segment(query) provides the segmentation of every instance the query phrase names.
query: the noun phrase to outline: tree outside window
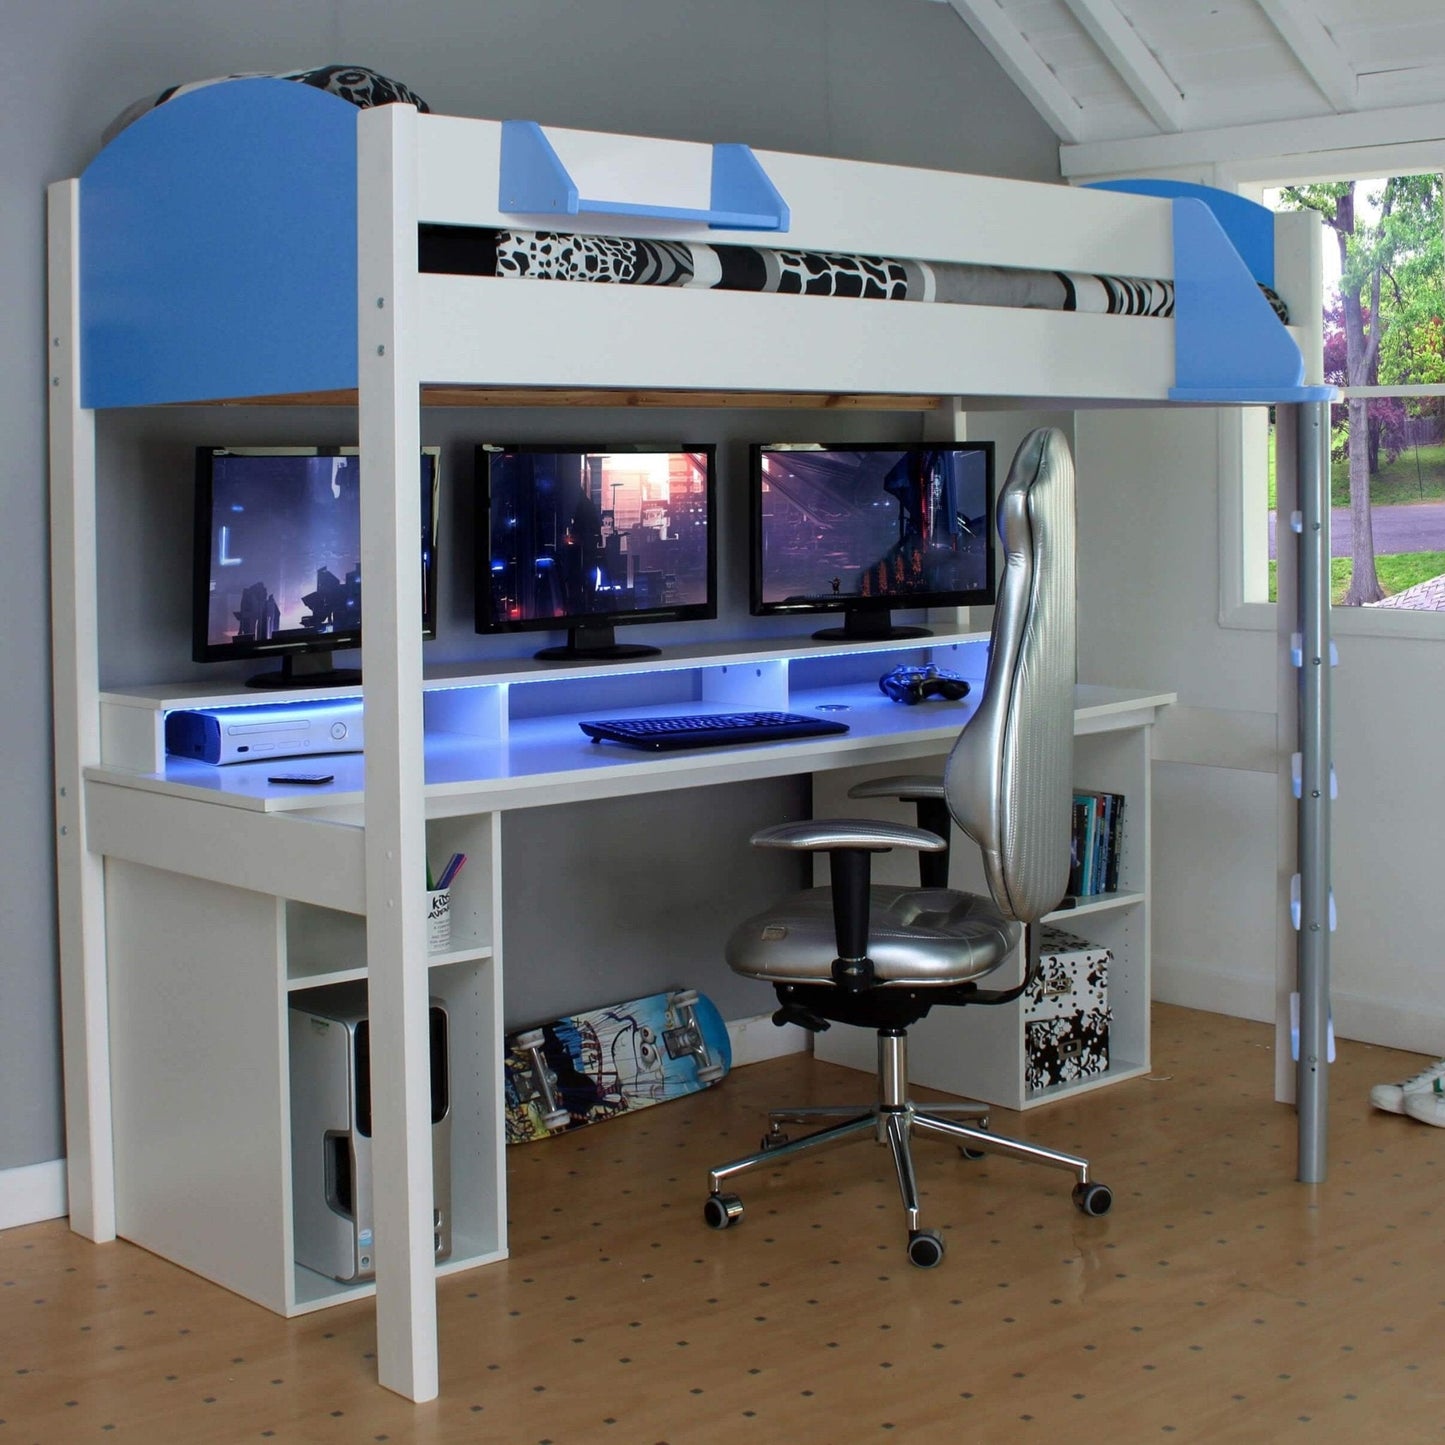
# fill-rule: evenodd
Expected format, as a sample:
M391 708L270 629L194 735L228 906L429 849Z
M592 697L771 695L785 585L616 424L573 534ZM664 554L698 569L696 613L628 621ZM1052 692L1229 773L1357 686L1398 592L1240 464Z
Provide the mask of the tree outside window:
M1336 605L1445 610L1445 263L1442 253L1442 178L1438 173L1289 185L1265 195L1274 210L1316 210L1326 225L1326 278L1324 298L1325 380L1341 388L1343 400L1332 409L1332 591Z

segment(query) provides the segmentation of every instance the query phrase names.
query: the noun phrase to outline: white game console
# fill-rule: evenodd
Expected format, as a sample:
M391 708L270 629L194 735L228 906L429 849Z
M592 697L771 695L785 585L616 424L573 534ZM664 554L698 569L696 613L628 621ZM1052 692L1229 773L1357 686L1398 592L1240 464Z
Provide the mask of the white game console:
M172 712L165 718L165 747L168 754L220 765L250 761L363 750L363 722L361 698L347 698L286 704L249 705Z

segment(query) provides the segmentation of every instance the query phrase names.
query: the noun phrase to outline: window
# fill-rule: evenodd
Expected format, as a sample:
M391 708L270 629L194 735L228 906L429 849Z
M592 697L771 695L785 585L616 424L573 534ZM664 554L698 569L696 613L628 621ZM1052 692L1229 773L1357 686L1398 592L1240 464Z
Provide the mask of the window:
M1442 261L1442 175L1423 170L1339 179L1307 179L1263 187L1261 199L1273 211L1314 211L1324 223L1323 313L1325 380L1341 388L1341 398L1331 415L1332 599L1339 607L1445 614L1445 265ZM1275 600L1273 427L1264 441L1256 427L1254 438L1246 434L1242 461L1248 505L1264 513L1267 525L1243 527L1243 546L1253 549L1266 538L1268 567L1255 555L1243 558L1240 593L1244 602Z

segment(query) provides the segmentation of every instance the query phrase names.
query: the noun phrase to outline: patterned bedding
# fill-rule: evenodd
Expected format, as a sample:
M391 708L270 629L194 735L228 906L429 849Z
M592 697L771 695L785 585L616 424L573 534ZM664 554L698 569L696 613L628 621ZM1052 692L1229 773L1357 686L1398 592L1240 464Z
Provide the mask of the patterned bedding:
M426 225L420 228L419 250L421 271L530 280L558 280L1028 308L1136 316L1172 317L1175 291L1170 280L807 251L787 248L598 236L568 233ZM1282 302L1271 290L1261 287L1283 321L1288 319Z

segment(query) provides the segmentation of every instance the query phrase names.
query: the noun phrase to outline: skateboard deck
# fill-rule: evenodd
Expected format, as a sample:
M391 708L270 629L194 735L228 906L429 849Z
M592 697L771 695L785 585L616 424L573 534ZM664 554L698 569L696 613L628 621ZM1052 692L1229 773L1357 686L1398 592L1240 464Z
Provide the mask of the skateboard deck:
M731 1065L731 1051L725 1023L711 1000L693 990L673 990L568 1016L508 1035L505 1042L506 1139L509 1144L539 1139L700 1091L721 1080Z

